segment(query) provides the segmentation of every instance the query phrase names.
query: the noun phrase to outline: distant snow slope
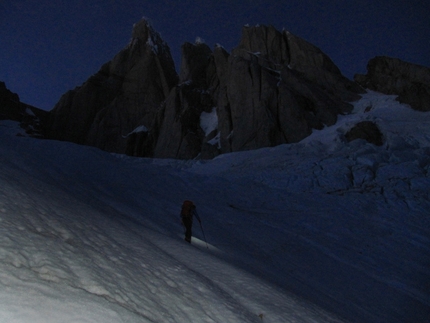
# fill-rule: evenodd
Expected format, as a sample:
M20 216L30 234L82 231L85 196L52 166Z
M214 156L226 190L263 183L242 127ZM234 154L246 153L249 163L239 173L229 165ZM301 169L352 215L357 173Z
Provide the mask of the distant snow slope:
M220 156L210 161L185 161L132 158L64 142L38 140L15 135L22 132L15 123L0 120L0 322L347 322L427 322L430 315L430 175L430 114L415 111L394 101L394 97L369 92L356 105L353 114L341 117L336 125L317 131L300 143ZM343 139L344 133L360 120L374 120L384 133L386 142L380 148L359 140L347 144ZM183 199L191 199L197 204L207 242L198 223L194 224L194 244L184 243L178 213Z

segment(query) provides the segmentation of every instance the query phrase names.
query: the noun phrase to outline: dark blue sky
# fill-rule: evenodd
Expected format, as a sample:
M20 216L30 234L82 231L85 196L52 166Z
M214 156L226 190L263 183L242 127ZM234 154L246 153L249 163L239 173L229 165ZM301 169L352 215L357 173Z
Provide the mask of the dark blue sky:
M242 25L271 24L280 30L284 28L314 44L329 55L345 76L352 78L355 73L365 73L368 60L378 55L386 55L430 67L430 2L418 0L342 0L322 1L300 0L276 1L248 0L202 0L198 1L132 0L14 0L0 0L0 78L11 91L18 93L23 102L48 110L52 109L63 93L81 84L124 47L129 41L133 24L145 16L168 44L178 68L180 60L180 45L186 41L194 42L196 37L201 37L211 47L218 42L229 51L239 43Z

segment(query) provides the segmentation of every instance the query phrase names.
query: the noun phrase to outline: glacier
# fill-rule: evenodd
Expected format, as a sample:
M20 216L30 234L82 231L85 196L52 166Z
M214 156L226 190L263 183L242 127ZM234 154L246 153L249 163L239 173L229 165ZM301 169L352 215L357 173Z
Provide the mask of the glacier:
M430 308L430 114L416 111L395 101L395 97L369 91L355 106L351 114L341 116L336 124L314 132L300 143L221 155L210 161L134 158L71 143L31 138L13 121L0 120L0 321L9 323L40 322L288 322L428 322ZM343 134L355 124L364 120L375 121L384 135L384 146L378 147L361 140L346 142ZM179 216L181 202L190 198L197 206L207 240L195 222L193 244L185 244Z

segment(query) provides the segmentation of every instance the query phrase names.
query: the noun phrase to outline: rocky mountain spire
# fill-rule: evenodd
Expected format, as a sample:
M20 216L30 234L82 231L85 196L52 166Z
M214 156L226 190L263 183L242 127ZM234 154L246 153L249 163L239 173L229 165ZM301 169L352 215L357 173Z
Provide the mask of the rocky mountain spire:
M63 95L53 110L46 114L19 102L19 98L0 84L0 116L20 120L33 133L36 125L46 137L99 147L104 150L136 156L189 159L198 158L212 158L220 154L297 142L310 135L313 130L336 124L338 115L350 113L352 109L350 102L359 99L365 88L399 96L398 100L422 111L430 111L430 72L428 68L385 57L377 57L368 62L368 75L355 75L355 82L344 77L330 58L317 47L285 30L279 31L272 26L243 26L241 42L229 53L219 44L212 50L199 39L194 44L186 43L182 46L182 61L178 77L168 46L147 21L143 19L134 25L130 43L84 83ZM370 124L361 124L351 136L363 133L367 136L376 133Z
M88 79L84 84L64 94L52 111L50 121L48 125L48 134L50 138L70 141L82 144L92 145L108 151L125 153L127 145L127 135L139 126L149 126L154 118L157 110L160 105L167 97L172 87L177 83L178 77L175 70L169 47L146 20L144 18L133 26L131 42L109 62L103 65L99 71Z
M48 127L50 137L95 146L105 150L137 156L190 159L195 157L210 158L222 153L252 149L299 141L309 135L314 128L318 129L336 122L338 114L348 113L353 107L346 102L358 99L361 87L344 77L328 56L315 46L286 31L279 31L271 26L243 27L241 43L230 54L218 44L213 51L203 42L185 43L182 47L182 59L180 77L176 74L168 46L145 19L134 25L131 41L128 46L119 53L81 86L65 94L51 113L51 121Z
M152 150L146 150L147 156L190 159L196 157L211 158L221 153L253 149L300 141L311 133L312 128L320 129L324 126L335 124L338 114L348 113L353 107L345 102L358 99L362 90L358 85L342 76L339 70L328 57L313 45L285 31L281 32L270 26L244 26L240 44L229 54L219 45L212 51L204 44L184 44L182 48L182 57L181 83L173 89L165 103L161 108L150 138ZM209 132L203 124L208 115L216 121L217 127Z

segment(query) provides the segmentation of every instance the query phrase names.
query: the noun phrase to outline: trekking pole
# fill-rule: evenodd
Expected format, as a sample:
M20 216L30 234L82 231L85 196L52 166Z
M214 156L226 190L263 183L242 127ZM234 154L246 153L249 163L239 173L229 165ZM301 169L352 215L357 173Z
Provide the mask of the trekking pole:
M201 225L201 221L199 221L199 222L203 235L206 245L207 248L209 249L207 241L205 235L202 224Z

